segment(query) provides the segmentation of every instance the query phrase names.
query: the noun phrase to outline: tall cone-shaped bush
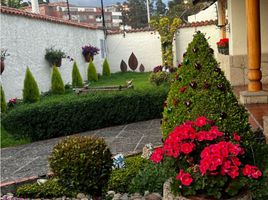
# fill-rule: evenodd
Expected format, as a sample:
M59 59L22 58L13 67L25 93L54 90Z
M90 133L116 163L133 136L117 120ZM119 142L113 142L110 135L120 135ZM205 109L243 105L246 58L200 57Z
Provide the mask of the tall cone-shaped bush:
M0 97L1 101L1 113L2 113L6 112L7 108L6 99L5 98L5 94L3 89L1 85L0 89L1 91L1 99Z
M64 94L65 92L64 82L63 81L60 73L57 67L55 66L54 65L52 69L51 86L51 90L53 94Z
M103 67L102 74L103 76L107 76L110 77L111 76L109 63L108 62L106 58L105 59L103 63Z
M87 74L88 76L88 81L98 81L98 77L95 66L92 60L90 60L88 68L88 72L87 70L88 74Z
M235 132L241 136L241 144L246 145L250 144L251 131L246 110L242 105L239 105L237 100L231 89L230 84L219 67L217 62L214 57L213 49L211 49L204 35L199 30L194 36L193 41L188 46L187 51L184 55L183 63L176 73L174 82L172 83L164 110L162 123L163 137L166 138L176 125L178 125L188 120L194 120L199 116L204 116L211 120L214 124L218 126L220 130L226 134L232 134Z
M75 88L83 87L83 81L78 67L76 63L77 62L74 62L72 72L72 86Z
M40 99L40 95L38 86L29 68L27 66L24 82L23 97L23 101L26 102L30 103L38 101Z

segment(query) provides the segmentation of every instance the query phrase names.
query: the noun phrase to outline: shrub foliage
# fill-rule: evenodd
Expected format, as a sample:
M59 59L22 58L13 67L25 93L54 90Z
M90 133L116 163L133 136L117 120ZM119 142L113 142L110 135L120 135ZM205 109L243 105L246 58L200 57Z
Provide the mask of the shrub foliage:
M79 69L75 61L73 65L72 76L72 85L74 88L78 88L83 87L83 80L80 73Z
M40 95L38 86L29 68L27 66L24 82L23 97L23 101L26 102L30 103L38 101L40 99Z
M102 74L103 76L107 76L110 77L111 75L110 70L110 66L107 59L105 59L103 63L103 69Z
M160 118L163 110L163 103L167 96L167 89L159 87L158 90L142 91L134 90L121 92L99 93L92 93L79 96L63 96L60 98L51 99L50 101L43 101L37 104L23 105L9 112L2 118L2 122L7 131L14 135L25 135L29 137L33 140L39 140L62 136L84 131L115 125L129 123L137 121Z
M49 159L49 163L51 168L55 175L59 178L59 182L64 186L71 189L88 194L99 196L101 196L103 190L107 185L111 173L113 161L111 157L112 155L103 138L99 138L95 136L77 136L73 137L68 137L64 139L55 146Z
M1 113L2 113L6 112L7 108L7 105L4 91L2 86L0 87L1 93L1 99L0 97L1 101Z
M46 182L40 185L37 183L23 185L18 187L17 191L16 192L16 196L20 198L26 198L24 197L31 198L53 198L65 196L71 197L75 196L75 193L64 187L56 180L55 179L51 179Z
M119 169L115 169L113 170L110 178L108 184L108 189L111 190L122 193L125 193L129 191L129 184L133 178L137 175L139 171L143 169L143 167L150 161L148 161L140 156L139 154L138 156L128 157L125 160L125 167Z
M54 65L52 70L51 85L51 90L53 94L64 94L65 92L65 88L64 83L62 79L61 75L57 67L55 66Z
M165 138L173 130L175 126L183 123L188 120L193 120L199 116L204 116L213 121L215 125L219 127L219 130L227 134L237 132L241 137L241 144L248 146L251 133L247 113L244 106L238 104L237 100L231 89L230 84L219 67L217 62L214 57L213 52L208 43L204 35L198 31L194 36L193 41L188 46L187 51L184 55L184 59L182 65L176 73L175 80L171 86L163 116L162 130Z
M87 70L88 74L88 81L98 81L98 74L97 74L95 66L92 60L90 60L88 68L88 72Z

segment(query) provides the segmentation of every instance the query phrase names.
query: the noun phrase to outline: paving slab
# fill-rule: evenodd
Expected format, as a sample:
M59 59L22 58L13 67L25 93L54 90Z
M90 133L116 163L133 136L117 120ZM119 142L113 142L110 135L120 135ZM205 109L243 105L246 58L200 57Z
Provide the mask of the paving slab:
M52 150L54 145L58 143L58 142L65 137L61 137L32 143L15 147L5 148L1 149L1 183L4 183L24 178L35 176L46 175L49 171L49 167L47 159L50 154ZM151 143L155 146L161 145L161 140L160 119L155 119L153 120L143 121L130 124L111 127L90 131L84 132L76 135L95 135L104 138L111 150L113 154L121 153L125 154L129 154L134 153L141 151L145 144Z

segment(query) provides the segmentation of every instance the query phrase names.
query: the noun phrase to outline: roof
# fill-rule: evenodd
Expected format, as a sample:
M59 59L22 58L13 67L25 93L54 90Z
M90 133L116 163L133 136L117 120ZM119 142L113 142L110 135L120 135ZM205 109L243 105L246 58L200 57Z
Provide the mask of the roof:
M183 28L198 27L203 26L216 25L217 23L217 21L215 20L209 20L204 21L196 22L181 24L178 28L180 28L178 29ZM140 29L136 29L126 30L125 33L132 33L145 32L154 31L153 29L147 28L142 28ZM114 31L108 30L108 34L110 35L121 34L123 33L123 30L116 30Z
M101 30L103 29L96 26L85 23L81 23L63 19L45 15L37 14L33 13L18 9L8 7L4 6L0 6L0 9L1 13L7 14L10 15L15 15L38 20L47 21L49 22L62 24L79 27L96 30Z

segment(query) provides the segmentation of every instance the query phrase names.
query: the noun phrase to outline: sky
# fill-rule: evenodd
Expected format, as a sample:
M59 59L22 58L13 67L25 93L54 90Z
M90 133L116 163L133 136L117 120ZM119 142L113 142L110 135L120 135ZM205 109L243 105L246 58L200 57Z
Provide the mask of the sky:
M69 0L70 5L71 4L83 6L99 6L100 8L101 4L101 0ZM103 0L104 6L113 5L111 4L116 4L118 2L122 2L126 0ZM63 0L51 0L51 2L61 2L65 0ZM167 2L170 0L163 0L164 3L167 4Z

